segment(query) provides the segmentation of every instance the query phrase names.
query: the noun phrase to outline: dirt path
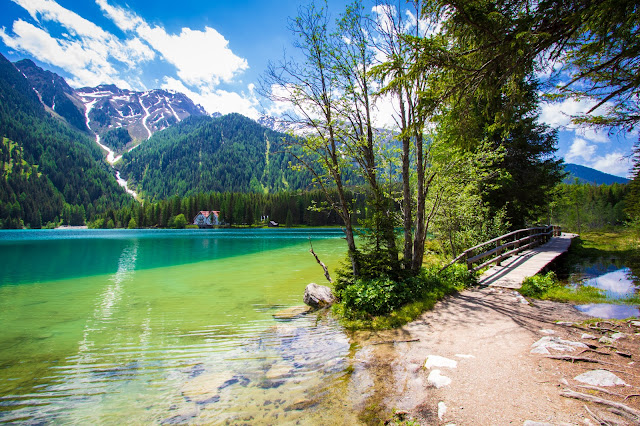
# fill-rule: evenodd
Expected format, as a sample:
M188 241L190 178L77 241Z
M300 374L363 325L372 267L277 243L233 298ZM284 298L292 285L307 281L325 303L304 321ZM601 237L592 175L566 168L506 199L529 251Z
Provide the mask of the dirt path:
M399 330L371 333L360 333L356 338L362 347L359 363L354 374L366 371L373 375L378 397L368 409L372 410L376 407L406 411L410 417L423 424L491 425L524 424L528 421L557 425L568 424L597 424L585 409L583 402L561 396L560 392L579 374L597 367L590 363L570 363L547 358L543 355L531 353L533 343L546 335L580 342L582 331L555 321L583 321L585 317L569 305L550 302L537 301L532 306L512 291L492 288L483 288L463 292L438 303L434 309ZM437 355L457 362L456 368L434 366L425 369L425 361L429 355ZM622 371L635 371L633 367L622 365ZM450 384L439 387L433 386L448 379ZM621 363L630 363L626 357ZM638 356L637 345L634 357Z

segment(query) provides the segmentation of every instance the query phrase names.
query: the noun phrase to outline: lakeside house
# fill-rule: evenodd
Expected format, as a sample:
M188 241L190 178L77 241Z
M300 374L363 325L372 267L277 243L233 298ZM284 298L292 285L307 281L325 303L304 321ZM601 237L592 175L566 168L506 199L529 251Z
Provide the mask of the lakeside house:
M202 228L203 227L208 227L220 225L220 211L200 211L195 217L193 223L198 226Z

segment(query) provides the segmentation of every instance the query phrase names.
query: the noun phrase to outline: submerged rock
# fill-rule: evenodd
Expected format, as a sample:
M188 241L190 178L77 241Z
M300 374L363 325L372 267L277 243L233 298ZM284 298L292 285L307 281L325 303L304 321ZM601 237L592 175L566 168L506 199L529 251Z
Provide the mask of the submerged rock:
M310 308L307 306L295 306L293 307L287 308L273 314L273 318L281 320L291 320L299 317L304 315L310 311Z
M310 283L305 289L303 299L304 303L316 309L322 308L330 306L337 301L330 288L326 286L319 285L314 283Z

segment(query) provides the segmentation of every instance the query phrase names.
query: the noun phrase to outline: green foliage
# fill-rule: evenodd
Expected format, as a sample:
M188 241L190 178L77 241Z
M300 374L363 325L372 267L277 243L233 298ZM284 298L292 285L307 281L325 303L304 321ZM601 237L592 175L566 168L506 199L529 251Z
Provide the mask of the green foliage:
M208 192L274 192L307 188L311 182L310 175L289 169L289 163L294 158L289 154L283 153L278 144L288 136L264 128L252 120L239 114L230 114L218 118L192 116L169 128L157 133L150 139L134 150L124 154L122 163L119 167L122 175L135 186L141 195L148 199L162 199L175 195L184 196Z
M86 217L92 218L95 214L111 208L118 208L130 198L118 185L109 167L103 160L103 154L97 145L87 136L46 112L28 81L7 59L0 55L0 137L2 141L0 147L0 227L36 227L59 221L67 204L67 223L83 224Z
M552 300L560 302L569 302L581 304L586 303L602 302L607 299L602 290L589 286L579 286L575 288L568 287L559 282L554 272L551 271L546 274L540 274L530 277L525 278L519 292L524 296L539 299L548 300Z
M260 193L201 193L186 197L175 196L167 200L163 200L141 204L134 202L120 209L112 209L94 216L92 220L103 218L105 223L111 219L114 224L120 226L127 226L131 217L135 217L138 227L157 227L161 228L170 227L170 218L182 213L190 224L198 213L203 210L213 210L220 211L221 223L227 225L259 224L267 225L262 219L266 216L271 220L293 226L301 225L312 226L333 226L343 224L335 212L314 209L315 201L325 197L320 191L310 191L305 192L268 194ZM355 207L363 206L364 196L349 193L353 198Z
M137 222L136 224L135 218L132 217L129 222L128 225L128 229L134 229L138 227ZM184 216L183 217L184 219Z
M187 224L188 223L186 218L185 218L184 214L181 213L177 215L173 217L172 217L169 223L169 227L179 229L184 229Z
M606 229L612 229L625 223L629 219L626 213L629 201L630 185L614 183L610 185L572 184L560 184L557 188L551 208L551 222L562 225L563 230L580 233L591 230Z
M554 272L551 271L544 275L539 274L534 276L525 278L519 292L523 295L528 297L539 298L544 294L553 288L559 287L560 285Z
M335 292L340 301L338 311L349 320L361 321L360 326L373 326L377 328L385 324L394 326L404 320L412 319L445 295L467 288L475 283L475 277L462 265L453 265L441 273L438 267L423 268L417 276L407 277L401 280L395 280L386 276L352 279L350 281L343 270L335 287ZM380 316L387 316L387 319L375 319Z
M124 128L120 127L115 129L108 130L101 138L101 143L111 148L114 152L118 153L122 153L133 140L131 136L128 131Z

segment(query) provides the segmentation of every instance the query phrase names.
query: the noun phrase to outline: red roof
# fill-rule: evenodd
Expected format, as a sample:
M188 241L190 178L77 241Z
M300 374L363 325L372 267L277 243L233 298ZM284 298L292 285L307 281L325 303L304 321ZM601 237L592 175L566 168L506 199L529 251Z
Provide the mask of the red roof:
M215 216L219 216L220 211L200 211L199 214L201 214L206 218L208 218L211 213L215 214L213 215Z

